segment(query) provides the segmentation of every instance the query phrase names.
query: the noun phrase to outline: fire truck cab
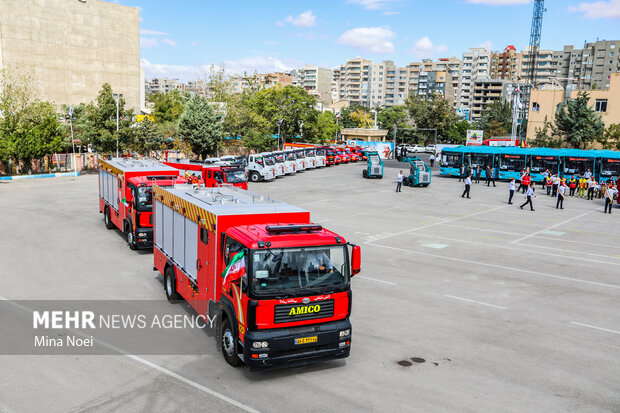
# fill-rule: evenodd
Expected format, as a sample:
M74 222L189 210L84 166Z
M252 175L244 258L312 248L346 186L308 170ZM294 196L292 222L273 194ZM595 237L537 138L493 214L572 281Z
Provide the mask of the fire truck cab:
M299 173L299 171L303 171L307 169L306 164L305 154L305 150L303 149L294 149L295 154L296 158L296 169Z
M120 158L109 160L99 159L99 212L104 214L104 221L107 229L119 228L124 234L130 249L138 249L151 248L153 243L152 198L153 185L167 186L186 182L179 174L178 170L152 160L140 160Z
M227 362L234 367L245 363L252 369L298 365L326 359L343 358L349 356L351 341L351 301L350 278L360 271L360 247L348 244L342 236L310 222L309 212L265 196L231 187L213 188L197 188L190 185L178 185L173 188L155 188L155 231L154 268L163 275L166 296L172 302L184 298L200 316L215 321L216 339Z
M247 168L249 175L249 180L253 182L266 181L272 180L276 178L276 171L275 164L274 160L270 157L264 157L263 154L253 154L248 156L248 163Z
M162 162L166 165L180 170L181 175L185 177L188 182L197 183L201 183L208 187L213 187L227 185L231 185L243 189L247 189L247 177L244 166L240 164L225 164L219 165L216 163L205 164L200 162L179 163L171 162Z

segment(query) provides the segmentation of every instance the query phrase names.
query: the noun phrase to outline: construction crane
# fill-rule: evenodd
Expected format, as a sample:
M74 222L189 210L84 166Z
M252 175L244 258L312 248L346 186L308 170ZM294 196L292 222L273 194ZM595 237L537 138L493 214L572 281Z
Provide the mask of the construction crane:
M536 63L539 53L541 40L543 13L547 10L544 7L544 0L535 0L534 5L529 45L529 50L530 60L528 64L527 81L521 88L517 85L517 94L521 92L523 97L522 101L523 103L520 118L520 124L526 125L530 103L531 89L536 87L537 79L537 72ZM525 140L527 128L523 126L520 131L520 135L523 139L521 141ZM516 126L513 126L513 137L516 130Z

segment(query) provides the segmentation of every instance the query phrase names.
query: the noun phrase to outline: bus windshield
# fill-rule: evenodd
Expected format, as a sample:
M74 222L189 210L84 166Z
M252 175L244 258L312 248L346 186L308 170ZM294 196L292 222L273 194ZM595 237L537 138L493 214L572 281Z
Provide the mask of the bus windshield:
M620 159L602 159L600 174L601 177L616 177L620 176Z
M579 174L583 175L587 170L592 168L592 159L585 158L565 157L564 160L564 174L567 175Z
M525 156L521 155L510 155L506 154L501 156L501 161L500 170L505 171L521 171L525 169Z
M251 285L252 291L257 295L283 295L288 293L297 294L310 290L318 294L327 292L347 286L349 282L349 271L347 263L347 256L345 247L340 245L316 247L318 246L294 248L259 250L253 252L251 272L252 276Z
M454 168L460 168L462 164L462 155L460 154L444 154L443 159L441 166L449 167Z

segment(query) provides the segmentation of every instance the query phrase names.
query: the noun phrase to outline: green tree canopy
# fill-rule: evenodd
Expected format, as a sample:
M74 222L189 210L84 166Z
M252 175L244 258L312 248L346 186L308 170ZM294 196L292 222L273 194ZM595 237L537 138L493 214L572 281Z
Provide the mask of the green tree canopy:
M182 114L179 119L178 128L178 132L181 138L191 146L193 152L199 155L204 159L210 154L215 154L222 136L222 126L211 104L205 99L197 95L193 95L188 101Z
M503 102L497 101L490 104L485 107L477 124L477 128L484 131L484 136L488 138L495 136L506 136L510 134L512 130L512 109L509 102Z
M620 124L610 124L605 130L603 134L598 137L597 139L602 145L604 149L620 150Z
M447 136L450 130L459 119L451 103L441 96L436 94L432 94L427 96L420 96L412 93L405 102L405 106L416 127L423 129L436 129L439 136Z
M167 93L156 93L150 96L150 101L154 103L154 106L152 114L156 123L177 123L184 109L185 104L189 98L189 94L175 89Z
M600 115L588 106L589 96L587 92L580 92L576 98L570 100L559 108L555 115L555 124L553 128L554 134L565 139L565 141L575 148L585 149L589 143L593 142L604 133L604 124Z
M354 113L363 112L370 114L370 109L364 106L356 104L354 104L342 109L340 117L339 122L342 128L358 128L358 121L350 116Z

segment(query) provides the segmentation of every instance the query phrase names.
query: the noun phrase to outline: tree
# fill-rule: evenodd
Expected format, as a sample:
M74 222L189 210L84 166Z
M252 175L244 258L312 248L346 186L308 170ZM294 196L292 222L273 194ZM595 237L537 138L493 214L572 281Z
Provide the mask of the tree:
M149 156L151 151L164 150L169 148L172 139L168 137L164 137L164 132L165 128L161 125L152 121L145 117L143 120L135 125L133 139L128 146L131 151L140 153Z
M465 144L466 138L467 130L472 129L472 125L466 120L460 120L453 125L448 131L447 136L446 134L445 139L448 143L457 144Z
M214 154L217 150L218 145L222 135L222 126L218 119L214 109L207 100L197 95L193 95L188 101L182 114L179 119L178 128L178 132L181 138L191 146L193 152L199 155L204 159L210 154Z
M565 139L567 143L576 148L585 149L589 143L594 141L604 133L604 124L600 115L588 106L589 96L587 92L580 92L576 98L569 101L560 107L555 116L555 125L553 129L554 134Z
M350 105L342 109L339 124L344 128L358 128L358 122L352 118L351 119L351 114L357 112L362 111L367 113L371 113L370 112L369 108L358 104Z
M620 124L610 124L605 130L603 134L598 137L597 139L602 145L604 149L620 150Z
M405 128L409 127L407 109L403 106L393 106L380 110L377 114L377 122L379 127L388 130L388 139L394 139L394 127L401 128ZM398 131L396 135L402 138L405 131Z
M371 114L365 111L359 109L349 114L350 119L355 122L357 128L368 129L372 127L374 123Z
M543 126L544 127L535 129L535 138L530 141L530 146L538 147L557 148L561 147L561 139L553 137L550 132L552 132L552 126L545 115Z
M447 136L449 131L459 119L451 103L441 96L436 94L432 94L427 96L420 96L412 93L405 102L405 106L408 112L410 117L414 122L417 128L426 129L437 129L437 134L441 136Z
M335 139L336 134L340 129L340 125L337 124L335 114L331 112L327 111L319 114L317 118L317 122L318 130L317 135L319 142L323 143Z
M496 101L486 106L484 110L482 111L480 119L477 123L477 128L483 130L485 136L489 138L495 136L506 136L510 134L512 129L512 109L509 102L502 102Z
M175 89L167 93L156 93L150 96L150 101L154 103L154 106L152 114L156 123L177 123L183 111L185 104L189 98L189 94L180 92L181 91Z

